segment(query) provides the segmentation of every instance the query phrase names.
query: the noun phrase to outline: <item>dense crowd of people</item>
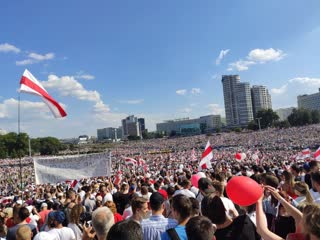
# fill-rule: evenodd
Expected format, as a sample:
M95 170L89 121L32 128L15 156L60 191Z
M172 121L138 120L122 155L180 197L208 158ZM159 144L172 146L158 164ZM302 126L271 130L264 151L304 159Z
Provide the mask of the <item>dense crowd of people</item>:
M305 127L282 129L268 129L256 132L222 133L211 136L204 135L176 138L146 140L118 143L111 149L113 175L82 179L75 186L66 182L35 185L32 159L22 159L22 187L20 180L20 161L15 159L2 160L0 166L0 239L14 240L45 239L77 240L82 239L86 240L93 239L103 240L122 239L134 240L181 239L229 240L278 239L320 239L320 162L310 156L303 155L302 150L308 148L312 151L318 150L320 125L310 125ZM241 206L234 203L226 193L227 182L235 176L244 176L258 183L263 189L263 193L256 202L248 206ZM205 144L209 140L213 149L212 169L199 169L199 163ZM137 159L137 165L126 164L124 157ZM235 158L235 153L245 153L245 157L239 160ZM198 175L196 183L192 176Z

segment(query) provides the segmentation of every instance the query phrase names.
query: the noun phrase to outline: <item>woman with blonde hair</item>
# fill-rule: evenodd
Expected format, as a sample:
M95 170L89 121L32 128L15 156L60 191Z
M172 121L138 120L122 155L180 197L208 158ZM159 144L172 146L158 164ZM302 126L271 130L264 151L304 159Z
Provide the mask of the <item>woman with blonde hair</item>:
M116 223L123 220L123 217L118 213L117 212L116 204L112 201L108 201L103 205L109 208L113 214L114 216L114 223Z
M298 196L294 193L294 189L293 188L295 183L294 178L294 176L288 171L284 171L282 175L283 179L282 177L283 183L282 181L281 187L282 191L286 192L291 198L295 199Z
M83 230L81 225L80 222L80 217L84 210L83 206L81 204L77 204L73 206L70 213L70 221L68 225L68 227L72 229L76 237L76 240L81 240L83 233L82 235Z
M304 182L297 182L294 184L294 188L293 188L295 193L298 197L293 201L294 205L297 206L304 202L309 203L313 203L313 199L309 191L309 186Z

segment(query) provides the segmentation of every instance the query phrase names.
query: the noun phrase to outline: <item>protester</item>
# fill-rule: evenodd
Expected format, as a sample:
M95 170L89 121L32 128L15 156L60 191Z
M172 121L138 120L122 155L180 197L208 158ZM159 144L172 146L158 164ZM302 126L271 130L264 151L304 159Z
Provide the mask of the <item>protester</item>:
M151 195L150 200L150 207L152 211L152 214L150 218L142 220L141 225L143 233L143 239L146 240L158 240L161 238L161 234L165 232L167 230L171 228L173 228L177 226L177 224L176 220L166 218L162 215L164 210L164 200L163 196L159 193L155 192Z
M189 220L192 215L192 203L190 199L185 195L181 194L177 194L179 195L174 196L172 200L172 209L174 218L177 220L178 224L175 228L168 229L166 232L161 235L161 240L166 240L175 239L175 236L182 240L187 240L187 234L186 236L185 226Z
M115 224L111 227L107 237L106 240L142 240L143 238L142 230L140 224L134 221L130 220L129 221L125 221L119 222Z
M208 218L204 216L197 216L192 218L191 218L186 225L186 232L188 240L215 240L214 234L216 229L216 228Z
M76 238L74 232L71 228L67 227L65 227L61 224L65 221L65 215L63 211L55 211L53 214L53 218L54 227L48 232L52 235L58 240L76 240Z

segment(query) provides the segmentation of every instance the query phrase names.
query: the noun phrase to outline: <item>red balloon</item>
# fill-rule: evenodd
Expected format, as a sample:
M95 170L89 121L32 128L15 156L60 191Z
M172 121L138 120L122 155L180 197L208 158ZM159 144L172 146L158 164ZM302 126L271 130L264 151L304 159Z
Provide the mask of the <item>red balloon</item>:
M236 160L240 161L241 159L242 161L242 157L241 153L236 153L235 156Z
M231 180L227 183L226 190L228 197L235 203L241 206L248 206L253 204L257 202L257 201L261 196L263 192L262 188L257 182L252 179L248 177L242 176L236 176L231 178Z
M198 182L201 177L202 176L200 176L196 174L194 174L193 176L192 174L191 181L192 185L196 187L197 189L198 187Z

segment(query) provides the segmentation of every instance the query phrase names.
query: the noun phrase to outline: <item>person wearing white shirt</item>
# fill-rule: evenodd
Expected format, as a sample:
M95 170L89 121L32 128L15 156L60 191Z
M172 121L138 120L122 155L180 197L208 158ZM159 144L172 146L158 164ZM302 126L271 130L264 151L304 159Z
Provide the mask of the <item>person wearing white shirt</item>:
M196 198L195 194L189 190L191 187L191 182L189 180L185 179L181 182L181 184L180 185L184 188L180 190L178 190L176 191L173 196L175 196L179 194L185 195L186 196L190 198L190 197L195 198Z

